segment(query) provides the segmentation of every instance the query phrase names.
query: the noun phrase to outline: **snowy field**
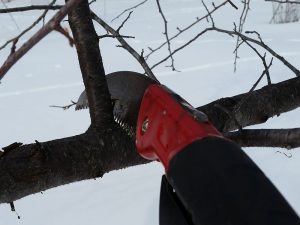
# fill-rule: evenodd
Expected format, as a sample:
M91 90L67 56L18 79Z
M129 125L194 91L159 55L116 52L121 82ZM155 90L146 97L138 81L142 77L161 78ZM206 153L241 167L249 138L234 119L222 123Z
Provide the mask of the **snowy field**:
M36 46L10 70L0 85L0 147L8 145L16 141L30 143L36 140L43 141L70 136L82 133L88 128L90 121L88 111L76 112L72 109L65 111L48 106L53 105L66 105L72 100L76 101L83 88L75 49L69 47L67 40L60 34L54 32ZM160 181L163 170L159 163L152 163L147 165L139 166L106 174L100 179L80 182L53 189L15 201L15 207L21 217L20 221L10 209L9 205L0 205L0 225L80 225L84 224L91 225L158 225L158 209ZM237 73L233 73L233 67L235 40L227 35L216 33L208 33L200 38L190 46L175 56L175 66L180 72L174 72L164 65L154 70L159 80L181 95L195 106L203 105L221 97L233 95L248 91L263 71L263 65L255 53L245 46L240 49ZM260 167L279 189L300 215L300 148L291 151L267 148L246 148L246 152ZM251 0L251 8L245 29L259 31L266 43L296 66L300 68L300 23L282 24L269 24L272 13L272 5L261 0ZM135 36L134 40L128 40L136 50L140 52L150 46L154 47L164 41L162 20L159 14L154 0L149 0L146 4L135 10L130 19L122 30L122 34ZM167 0L161 2L169 23L170 34L175 34L177 26L184 27L206 12L200 0ZM118 43L108 38L100 42L106 73L121 70L143 71L137 62L123 49L114 47ZM28 13L20 13L12 14L17 26L8 14L0 14L0 46L32 23L42 12L35 11ZM125 9L139 2L139 0L99 0L91 6L97 14L108 22ZM270 119L267 123L254 127L275 128L300 127L299 109L276 118ZM241 12L234 9L228 4L214 15L215 21L217 27L232 29L234 21L238 21ZM273 83L284 80L295 76L276 59L270 71ZM173 50L183 44L209 24L204 21L189 32L176 39L172 46ZM150 58L150 65L166 56L168 51L164 50ZM15 0L6 4L10 7L25 5L29 0ZM0 52L0 62L3 63L10 49L9 47ZM110 24L116 29L127 14ZM27 40L30 35L24 35L19 44ZM241 1L234 1L241 10ZM291 159L280 153L292 154ZM103 29L96 25L98 31L103 33ZM267 84L265 79L260 86ZM218 5L222 0L216 0ZM62 24L67 27L67 21Z

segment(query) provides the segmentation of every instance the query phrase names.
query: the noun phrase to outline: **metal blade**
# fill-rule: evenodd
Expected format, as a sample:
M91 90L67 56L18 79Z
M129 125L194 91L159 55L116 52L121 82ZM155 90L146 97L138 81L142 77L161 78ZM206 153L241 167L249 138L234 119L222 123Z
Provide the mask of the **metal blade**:
M111 97L114 102L114 108L113 113L116 121L126 130L129 135L134 135L141 102L145 91L150 84L156 83L155 81L148 77L142 74L134 72L128 71L121 71L108 74L106 77ZM77 110L85 108L88 108L88 102L87 97L85 91L80 95L75 108Z

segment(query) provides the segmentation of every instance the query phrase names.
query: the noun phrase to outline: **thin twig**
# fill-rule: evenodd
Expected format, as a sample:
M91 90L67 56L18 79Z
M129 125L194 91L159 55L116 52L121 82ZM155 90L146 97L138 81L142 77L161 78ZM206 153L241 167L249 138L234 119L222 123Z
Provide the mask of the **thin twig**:
M4 77L8 70L23 56L35 45L52 31L56 29L58 24L60 23L70 10L78 4L78 3L83 0L69 0L52 18L49 22L48 22L38 31L26 42L15 52L9 56L0 69L0 80Z
M51 105L48 107L60 108L64 110L66 110L72 107L77 104L77 102L71 101L71 104L64 106Z
M160 14L163 20L164 24L164 30L163 34L165 35L167 44L168 51L170 55L171 63L170 67L171 67L174 72L175 70L174 59L172 54L171 45L168 32L168 26L167 24L168 22L163 12L160 4L160 0L156 0L157 6Z
M11 48L14 48L21 37L29 31L34 27L42 20L44 19L49 10L47 8L39 18L35 21L34 22L33 24L28 27L17 36L9 40L0 47L0 50L4 49L8 44L13 43L13 47ZM50 6L54 4L55 4L56 0L54 0L48 5Z
M184 28L177 28L178 31L177 34L176 34L169 38L169 41L171 41L179 36L190 29L197 24L211 15L223 6L227 4L230 1L228 0L225 1L217 6L213 7L215 8L209 12L210 13L203 16L204 17L196 18L196 20L194 22ZM167 44L166 40L165 42L155 48L147 48L151 51L146 55L145 54L145 59L148 60L151 55L160 49Z
M154 64L151 68L152 69L153 69L159 65L167 60L176 53L183 49L192 43L201 36L207 32L212 30L215 28L206 28L206 29L202 31L190 40L173 51L171 51L173 52L158 62Z
M13 16L10 12L8 12L10 17L11 17L11 19L19 31L21 30L21 29ZM4 1L2 0L1 1L2 3L5 8L5 9L2 10L8 10L8 8ZM0 11L1 13L1 8Z
M136 8L142 5L148 1L149 0L145 0L141 2L136 5L133 6L127 9L126 9L113 19L110 21L112 22L117 19L119 18L125 13L129 11L131 11Z
M125 19L117 29L116 32L119 33L120 31L128 20L129 20L130 17L133 12L132 10Z
M229 0L228 2L229 2L231 6L235 8L237 11L238 9L238 8L233 2Z
M245 41L242 37L243 43L246 43L259 57L262 61L263 65L265 68L266 73L265 73L267 77L268 85L272 84L271 83L271 79L269 71L269 67L266 62L266 53L262 56L255 47L253 47L246 39Z
M292 71L293 71L296 76L300 76L300 71L291 64L283 57L277 53L266 44L263 42L259 34L257 32L253 31L247 31L246 34L253 33L258 34L259 36L258 35L259 40L257 40L253 38L251 38L243 34L238 32L235 30L231 31L218 28L215 27L215 28L210 29L212 30L230 35L239 36L245 40L250 41L248 42L254 43L259 46L263 48L269 52L272 55L279 60Z
M247 16L250 8L249 3L250 5L250 0L244 0L243 3L243 8L242 12L240 16L238 28L238 30L237 31L236 27L235 25L235 30L240 33L242 33ZM240 45L240 36L237 36L236 43L235 55L234 60L234 71L236 71L237 67L237 61L239 57L238 56L238 49Z
M91 10L91 15L93 20L94 20L102 26L105 30L113 35L120 43L122 48L126 49L140 64L143 68L145 72L149 77L158 82L159 82L146 62L143 56L136 52L122 37L118 32L111 27L104 21L93 12Z
M36 10L58 10L63 6L61 5L30 5L32 6L18 7L14 8L10 8L0 9L0 14L6 13L19 12L29 11ZM2 1L4 0L0 0Z
M234 122L241 131L242 126L239 125L239 123L236 118L236 113L239 112L240 108L245 104L253 92L264 76L269 70L270 67L272 66L273 58L272 58L269 64L262 73L261 75L248 92L247 95L244 96L244 98L242 98L240 102L237 103L237 104L232 111L228 113L226 112L229 116L229 119L225 122L224 127L224 129L226 129L228 124L230 124L231 121L235 121Z
M215 25L214 20L211 14L211 13L208 8L204 1L205 0L201 0L203 5L207 12L207 14L208 14L211 21L213 28ZM208 20L208 17L207 18Z

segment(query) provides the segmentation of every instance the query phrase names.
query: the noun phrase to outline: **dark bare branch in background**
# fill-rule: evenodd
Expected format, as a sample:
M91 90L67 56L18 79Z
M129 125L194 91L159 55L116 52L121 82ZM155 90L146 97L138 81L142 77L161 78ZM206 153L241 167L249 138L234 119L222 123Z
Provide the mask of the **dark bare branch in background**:
M56 29L58 25L72 8L76 6L79 2L84 0L69 0L52 18L49 22L48 22L36 33L25 43L17 50L11 54L9 56L2 66L0 68L0 80L3 80L2 79L10 68L23 56L35 45L52 31Z
M12 48L14 49L15 48L17 43L22 36L24 35L34 27L41 21L44 20L44 19L48 12L48 9L46 9L42 15L31 25L23 31L17 36L9 40L4 44L0 47L0 50L4 49L8 44L13 43L13 44ZM49 6L53 5L56 1L57 0L53 0L50 4Z
M212 15L215 12L221 8L229 2L229 0L227 0L222 3L216 6L207 14L199 18L195 18L197 19L192 23L184 28L181 28L177 27L178 33L169 38L169 41L171 41L173 40L185 32L189 30L197 24L202 21L206 19ZM159 50L168 43L165 41L160 45L154 48L153 47L149 47L150 52L149 53L145 55L145 59L147 60L151 55Z
M244 28L244 24L245 24L248 13L250 9L250 0L244 0L243 3L243 8L242 12L240 16L238 27L234 29L238 31L236 32L242 33ZM235 51L234 66L234 71L236 71L237 65L237 61L239 57L238 54L238 49L240 45L241 37L239 36L237 36L236 43L236 47L234 53Z
M170 54L171 64L169 67L171 67L173 71L177 70L175 68L173 54L172 56L171 44L168 31L168 22L163 12L160 4L160 0L156 0L157 5L158 9L159 12L163 20L164 24L164 31L163 33L166 38L167 46L169 54Z
M238 32L235 30L231 31L218 28L214 27L216 28L211 29L214 30L218 32L227 34L231 36L238 36L244 40L249 42L252 43L256 44L256 45L261 47L267 51L273 56L283 63L286 66L297 76L300 76L300 71L290 63L283 57L277 53L265 43L257 32L253 31L247 31L244 33L249 34L255 34L258 36L258 40L250 37Z
M152 66L151 65L151 70L155 68L166 61L175 54L181 50L185 48L191 44L201 36L209 31L211 31L215 28L211 27L213 28L207 28L199 33L194 37L188 41L184 44L172 51L171 54L168 55L164 58L158 62L156 63Z
M115 30L99 17L95 14L96 13L91 12L93 20L94 20L102 26L106 31L110 33L120 42L121 46L129 52L141 65L145 71L146 74L151 78L157 81L158 82L157 78L156 78L151 69L150 69L143 56L136 52L122 37L117 30Z
M10 16L13 22L19 31L20 30L21 30L13 15L11 14L13 13L9 13ZM5 0L1 0L1 2L3 5L5 9L3 10L7 10L8 8L5 2L3 1Z
M33 5L29 6L21 7L10 8L0 9L0 14L3 13L21 12L23 12L35 10L58 10L63 6L61 5L54 5L50 4L48 5Z
M145 0L131 7L126 9L123 11L117 16L113 19L110 21L112 22L119 18L124 14L127 12L133 11L132 10L137 8L142 5L146 3L148 0Z

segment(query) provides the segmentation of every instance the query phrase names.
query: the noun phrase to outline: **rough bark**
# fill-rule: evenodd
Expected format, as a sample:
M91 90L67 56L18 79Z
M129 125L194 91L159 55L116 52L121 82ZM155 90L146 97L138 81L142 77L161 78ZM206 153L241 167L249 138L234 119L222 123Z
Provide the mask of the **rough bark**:
M113 121L112 108L111 100L105 77L105 73L99 47L99 39L92 22L88 1L81 1L78 6L69 13L69 21L72 31L78 55L78 58L87 95L89 103L89 107L92 126L102 129L103 126L108 128Z
M242 147L254 147L258 146L263 147L279 147L289 149L295 148L300 146L300 128L295 128L293 129L250 129L233 132L226 133L225 136L235 142Z
M266 86L261 89L254 91L250 94L246 93L230 97L220 99L203 106L196 108L206 113L213 124L220 130L224 132L231 131L237 129L239 124L242 128L250 125L264 123L270 118L295 109L300 106L300 77L296 77L279 83ZM244 104L240 106L237 111L236 108L241 100L247 98ZM233 120L232 116L234 116L238 124ZM236 113L227 113L230 112L234 112L236 109Z
M0 158L0 203L9 203L28 195L36 193L58 186L82 180L101 177L107 172L148 162L136 153L134 143L116 123L112 129L101 134L92 129L83 134L76 136L41 143L37 143L21 146L8 152L3 154Z

